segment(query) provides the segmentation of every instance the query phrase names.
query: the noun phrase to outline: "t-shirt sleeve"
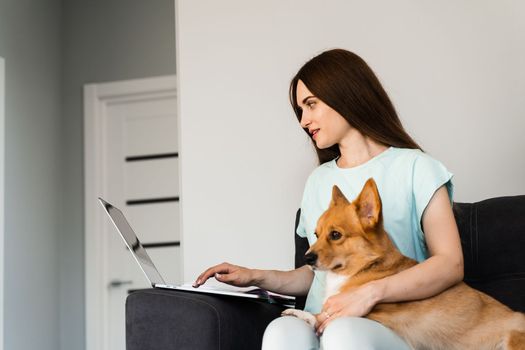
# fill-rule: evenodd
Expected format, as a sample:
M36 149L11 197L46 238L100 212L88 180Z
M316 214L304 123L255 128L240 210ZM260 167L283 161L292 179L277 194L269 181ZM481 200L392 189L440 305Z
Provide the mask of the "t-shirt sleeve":
M420 231L423 232L422 225L422 217L425 210L434 194L440 187L444 185L446 186L451 203L453 202L453 185L452 180L453 174L440 162L425 154L421 154L416 158L413 169L413 193L415 205L415 212Z

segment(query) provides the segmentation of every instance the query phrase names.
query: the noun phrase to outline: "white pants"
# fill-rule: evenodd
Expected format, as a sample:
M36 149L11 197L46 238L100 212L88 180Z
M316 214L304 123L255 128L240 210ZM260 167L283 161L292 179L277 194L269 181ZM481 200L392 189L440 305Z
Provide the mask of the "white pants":
M301 319L291 316L284 316L273 320L267 327L264 334L262 348L264 350L316 350L321 348L327 350L410 350L410 348L398 335L388 328L377 322L365 318L355 317L344 317L338 318L329 323L319 340L315 333L314 329Z

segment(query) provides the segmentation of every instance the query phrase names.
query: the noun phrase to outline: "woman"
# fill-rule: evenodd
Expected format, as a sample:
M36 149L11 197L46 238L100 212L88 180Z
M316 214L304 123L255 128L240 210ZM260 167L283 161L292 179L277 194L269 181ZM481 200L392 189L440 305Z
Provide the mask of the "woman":
M316 239L314 233L317 220L329 205L332 185L337 184L349 200L355 198L368 178L374 177L382 199L384 227L396 245L403 254L417 260L420 264L393 276L371 282L351 291L332 296L323 303L324 275L305 266L291 271L274 271L250 269L225 263L210 268L198 277L195 286L201 285L212 276L222 282L238 286L253 285L279 293L293 295L308 295L305 310L323 315L324 319L314 332L303 320L288 316L277 318L266 328L262 349L317 349L320 345L326 350L345 349L409 349L408 345L389 329L376 322L364 318L377 303L410 301L434 296L463 279L463 259L459 235L451 207L453 187L451 181L452 174L440 163L424 153L405 131L391 102L376 76L364 61L354 53L339 48L321 53L306 63L292 80L290 88L290 100L301 126L312 139L320 163L307 180L301 206L301 216L297 232L300 236L307 237L311 246Z

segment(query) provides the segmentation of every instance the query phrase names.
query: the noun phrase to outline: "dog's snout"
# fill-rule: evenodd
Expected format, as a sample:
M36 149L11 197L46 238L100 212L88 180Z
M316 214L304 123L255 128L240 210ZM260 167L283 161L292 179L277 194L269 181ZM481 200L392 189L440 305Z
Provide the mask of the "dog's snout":
M305 255L305 260L308 265L315 265L316 261L317 261L318 255L315 253L309 253Z

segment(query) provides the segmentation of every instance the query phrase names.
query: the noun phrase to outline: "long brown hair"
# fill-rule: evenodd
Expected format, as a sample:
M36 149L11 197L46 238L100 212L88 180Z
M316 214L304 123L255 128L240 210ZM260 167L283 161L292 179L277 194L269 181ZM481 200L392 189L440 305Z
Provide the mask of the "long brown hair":
M297 102L296 97L298 80L301 80L312 93L346 119L350 125L366 136L381 144L402 148L422 149L419 145L410 137L403 127L394 107L375 74L362 58L351 52L341 49L334 49L324 52L308 61L298 72L291 82L289 93L290 101L299 122L301 121L302 111ZM313 141L320 164L334 159L341 154L337 144L325 149L319 149ZM307 129L304 131L310 136Z

